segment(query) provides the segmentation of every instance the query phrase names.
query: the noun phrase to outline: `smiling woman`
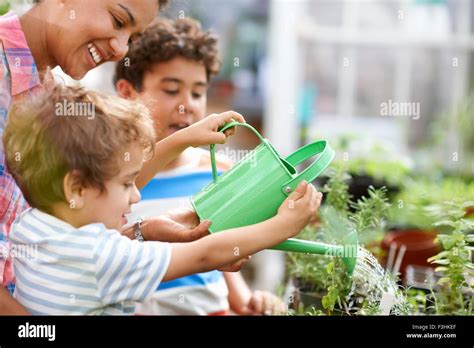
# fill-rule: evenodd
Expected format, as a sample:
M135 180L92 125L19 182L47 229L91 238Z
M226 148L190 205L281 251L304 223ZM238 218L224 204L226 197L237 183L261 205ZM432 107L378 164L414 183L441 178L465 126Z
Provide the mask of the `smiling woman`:
M54 68L59 65L65 73L75 79L82 79L88 71L105 62L121 60L127 52L129 43L134 37L144 30L156 15L160 7L164 6L167 1L163 0L106 0L102 1L80 0L41 0L21 18L21 24L39 70L43 71L48 67ZM97 18L109 19L98 21L90 21L91 13Z

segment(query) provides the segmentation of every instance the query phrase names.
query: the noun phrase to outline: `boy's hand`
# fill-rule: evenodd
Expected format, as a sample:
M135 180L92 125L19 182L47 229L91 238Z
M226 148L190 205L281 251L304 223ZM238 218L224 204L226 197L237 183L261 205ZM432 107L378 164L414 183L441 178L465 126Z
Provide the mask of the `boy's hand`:
M213 114L194 124L180 131L186 139L186 143L193 147L206 146L212 144L224 144L229 136L233 135L236 129L232 128L227 130L223 133L218 130L226 124L235 121L245 123L243 116L233 111L229 111L221 114Z
M311 220L315 215L318 210L321 203L322 194L318 192L314 186L303 180L298 186L294 192L283 202L279 209L277 214L281 219L283 224L287 224L288 228L289 237L292 237L299 233Z
M270 292L257 290L253 292L251 297L247 305L243 310L241 314L246 315L278 315L287 312L286 306L280 298Z

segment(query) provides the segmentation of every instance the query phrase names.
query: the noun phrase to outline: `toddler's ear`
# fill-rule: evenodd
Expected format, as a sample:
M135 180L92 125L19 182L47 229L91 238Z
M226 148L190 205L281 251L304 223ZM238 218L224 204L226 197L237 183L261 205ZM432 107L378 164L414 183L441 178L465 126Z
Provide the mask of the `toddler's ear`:
M84 199L85 191L84 182L79 172L77 170L67 173L63 181L63 187L65 196L68 203L71 209L81 209L84 205Z
M129 81L122 79L121 79L116 82L116 90L120 97L131 100L134 100L138 98L138 93L134 87Z

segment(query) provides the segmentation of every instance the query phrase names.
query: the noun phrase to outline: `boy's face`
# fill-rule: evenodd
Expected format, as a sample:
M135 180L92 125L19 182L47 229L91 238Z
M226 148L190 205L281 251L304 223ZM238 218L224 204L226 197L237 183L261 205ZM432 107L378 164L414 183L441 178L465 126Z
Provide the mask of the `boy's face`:
M100 222L110 229L115 229L120 231L127 222L125 215L131 212L131 205L138 202L141 197L139 192L135 184L135 180L143 165L143 150L138 144L134 144L127 148L124 152L120 159L122 163L120 173L105 184L106 188L106 192L101 193L99 189L90 187L85 189L83 207L80 212L84 218L83 225Z
M152 70L144 75L143 88L139 98L150 110L158 137L162 139L200 120L205 116L206 110L208 84L205 66L201 63L181 57L177 57L167 62L155 64Z

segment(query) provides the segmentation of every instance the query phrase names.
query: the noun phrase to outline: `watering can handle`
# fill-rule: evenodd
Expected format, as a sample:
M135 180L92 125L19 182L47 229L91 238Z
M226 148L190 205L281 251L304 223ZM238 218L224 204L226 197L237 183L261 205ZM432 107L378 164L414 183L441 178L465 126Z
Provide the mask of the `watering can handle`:
M248 128L254 132L260 140L261 142L265 141L263 137L261 135L255 128L250 125L246 123L242 123L235 121L229 123L225 125L218 131L223 132L235 126L242 126ZM210 152L213 178L214 182L216 181L218 176L216 160L215 155L215 144L211 144L210 147Z
M284 184L282 186L282 191L287 195L294 191L298 185L302 180L306 180L309 183L318 177L330 164L335 156L335 152L326 140L322 140L306 145L285 159L285 160L295 167L319 153L319 157L309 166L298 175Z

